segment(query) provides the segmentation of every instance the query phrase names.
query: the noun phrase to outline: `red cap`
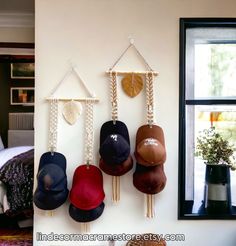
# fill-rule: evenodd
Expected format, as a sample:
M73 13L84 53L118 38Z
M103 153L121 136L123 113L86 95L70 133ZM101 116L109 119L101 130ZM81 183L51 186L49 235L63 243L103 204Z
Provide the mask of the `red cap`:
M69 197L72 204L79 209L88 210L94 209L100 205L104 199L105 195L103 188L103 180L102 173L99 168L93 165L82 165L78 167L77 168L74 173L72 186Z

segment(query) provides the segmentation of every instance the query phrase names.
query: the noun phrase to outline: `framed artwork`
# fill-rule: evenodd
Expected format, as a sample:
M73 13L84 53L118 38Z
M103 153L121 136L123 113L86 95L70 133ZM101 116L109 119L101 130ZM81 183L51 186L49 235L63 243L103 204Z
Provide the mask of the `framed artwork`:
M11 105L18 105L33 106L34 104L34 88L32 87L12 87L10 91L10 96L11 102L10 100Z
M11 63L11 78L14 79L34 79L35 75L35 67L34 63L26 62L24 63Z

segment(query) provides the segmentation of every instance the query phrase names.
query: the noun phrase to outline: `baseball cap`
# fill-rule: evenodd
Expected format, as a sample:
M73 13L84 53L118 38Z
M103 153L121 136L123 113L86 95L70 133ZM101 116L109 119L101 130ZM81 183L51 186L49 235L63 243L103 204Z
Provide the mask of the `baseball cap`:
M35 191L33 199L36 206L41 209L48 210L54 209L62 205L66 200L69 192L67 188L66 162L66 159L63 154L56 152L52 153L50 152L46 152L41 156L39 166L37 177L37 187Z
M99 167L107 174L113 176L121 176L123 175L132 169L133 165L133 161L131 156L129 155L127 159L122 163L118 165L112 165L107 163L102 159L100 159L99 163Z
M73 205L77 208L84 210L89 210L93 209L97 207L101 204L104 199L105 195L103 188L103 180L102 173L99 168L93 165L79 165L81 166L77 167L74 173L72 186L69 197L72 204Z
M35 205L39 208L43 210L51 210L55 209L59 207L66 201L68 196L69 191L66 187L64 190L58 192L54 192L42 191L37 188L34 194L33 200L34 200Z
M123 162L129 157L130 153L130 146L129 144L123 136L119 134L111 134L107 136L107 137L100 147L99 152L101 156L102 159L106 162L112 164L110 165L116 164L114 165L119 164Z
M69 213L70 215L75 221L80 222L90 222L95 220L99 218L102 214L104 210L105 205L103 201L99 206L93 209L89 210L83 210L76 207L72 204L70 204L69 209Z
M100 147L99 152L101 156L102 159L106 162L110 164L119 164L126 160L130 154L130 142L128 130L127 126L122 122L120 121L116 121L115 123L112 121L108 121L103 124L100 131Z
M166 176L164 172L164 169L163 164L157 165L158 166L148 167L144 166L137 163L135 172L133 174L133 185L140 191L147 194L156 194L162 191L164 188L166 184Z
M161 164L165 164L164 163L166 159L166 154L164 136L163 129L156 125L148 126L150 125L142 125L138 130L136 136L136 141L135 156L138 163L147 166L153 166Z
M52 163L53 163L60 167L64 170L66 170L66 159L64 155L58 152L46 152L41 156L39 164L39 169L40 169L47 164Z
M127 126L123 122L119 121L114 122L112 121L108 121L103 124L101 128L100 135L100 148L99 150L101 157L99 164L100 167L106 174L114 176L119 176L123 175L132 169L133 165L133 161L130 152L130 142L128 130Z
M65 173L63 169L62 171L62 168L55 164L47 164L40 169L37 175L38 182L38 186L39 190L44 191L60 191L64 190L67 185L67 178Z

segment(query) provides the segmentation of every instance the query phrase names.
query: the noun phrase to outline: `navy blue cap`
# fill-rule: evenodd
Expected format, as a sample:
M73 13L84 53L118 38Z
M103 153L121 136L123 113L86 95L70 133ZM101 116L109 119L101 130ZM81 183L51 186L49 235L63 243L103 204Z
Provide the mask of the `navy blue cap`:
M99 206L93 209L89 210L83 210L76 207L74 205L70 204L69 209L69 213L70 215L75 221L80 222L90 222L95 220L99 218L102 214L104 210L105 205L103 201Z
M120 164L124 162L129 156L130 152L130 142L129 135L127 127L124 123L120 121L116 121L115 125L113 121L108 121L103 124L101 128L100 135L100 147L99 152L101 156L102 159L107 163L112 165L115 164Z
M102 144L108 136L114 134L118 134L122 136L127 142L130 146L130 142L129 135L127 127L124 123L120 121L116 121L114 125L114 122L112 121L106 121L102 126L100 132L100 147Z
M61 167L65 172L66 168L66 159L64 155L60 153L56 152L47 152L43 154L40 159L39 165L39 169L40 169L47 164L52 164L52 163L57 165Z
M69 192L69 191L67 188L62 191L58 192L44 192L40 190L37 188L34 194L33 200L34 200L35 205L39 208L43 210L52 210L57 208L61 206L66 200L68 196Z
M47 164L40 169L37 175L38 182L38 186L39 190L44 191L60 191L64 190L67 186L67 178L65 173L63 169L55 164Z
M121 135L117 134L110 134L105 140L100 147L99 152L101 156L101 157L106 163L113 164L119 164L123 162L129 157L130 153L130 146L129 144Z
M64 155L60 153L56 152L52 153L50 152L46 152L41 156L39 166L37 177L38 185L34 194L34 202L37 207L41 209L47 210L51 210L56 208L62 205L66 201L68 194L67 184L66 167L66 159Z

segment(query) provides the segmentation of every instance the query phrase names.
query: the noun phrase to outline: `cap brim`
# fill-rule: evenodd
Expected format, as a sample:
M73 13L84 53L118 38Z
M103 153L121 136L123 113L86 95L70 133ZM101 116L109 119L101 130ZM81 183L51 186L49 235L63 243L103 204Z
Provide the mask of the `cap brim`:
M75 221L80 222L90 222L95 220L99 218L102 214L104 210L105 204L102 202L99 206L91 210L83 210L76 207L72 204L70 204L69 209L69 213L70 215Z
M110 164L106 163L103 159L100 159L99 166L106 174L113 176L121 176L123 175L132 169L133 165L133 161L131 155L129 155L129 157L123 163L115 165Z
M59 166L65 171L66 169L66 159L64 155L60 153L56 152L47 152L43 154L40 159L39 166L39 170L44 166L50 163L51 163L55 164Z
M122 122L117 120L115 123L115 125L113 121L108 121L103 124L100 131L100 147L102 144L109 135L114 134L118 134L122 136L128 143L130 146L130 142L128 130L127 126Z
M139 163L146 166L153 166L157 165L162 164L166 161L166 153L164 135L162 128L156 125L148 126L150 125L142 125L138 130L136 135L136 139L135 152L134 154L137 161ZM154 158L150 157L153 156L148 154L148 145L144 146L144 141L148 139L152 139L156 140L159 145L157 149L156 150L156 154L153 155ZM146 154L141 154L143 152Z
M78 208L85 210L88 210L96 208L104 199L105 198L105 194L103 188L103 178L101 170L97 167L93 165L80 165L80 166L76 168L73 179L72 186L69 197L72 204Z
M165 149L165 146L164 133L162 128L156 125L148 126L150 125L144 125L140 127L139 128L136 135L136 147L142 141L148 138L153 138L158 140L163 146Z
M66 200L68 196L69 191L66 189L60 192L42 192L41 190L37 189L36 190L33 197L34 202L37 207L43 210L52 210L57 208L61 206Z
M152 167L146 167L137 163L135 172L133 174L133 184L137 189L143 193L150 194L156 194L162 191L164 188L166 184L166 174L165 176L163 165L159 165Z

